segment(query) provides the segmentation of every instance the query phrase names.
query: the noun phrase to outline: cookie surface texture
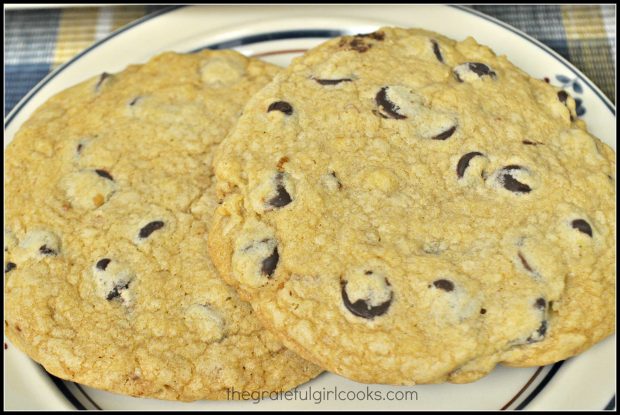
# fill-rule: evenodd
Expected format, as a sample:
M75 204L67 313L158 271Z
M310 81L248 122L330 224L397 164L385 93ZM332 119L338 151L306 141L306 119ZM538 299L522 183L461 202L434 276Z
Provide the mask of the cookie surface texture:
M227 388L251 391L289 389L318 375L320 369L289 351L259 323L250 306L219 278L207 255L207 226L216 203L211 165L212 152L237 119L248 97L271 80L278 68L233 52L206 51L191 55L163 54L142 65L131 66L117 74L103 74L69 89L50 99L26 122L6 150L5 201L5 332L13 343L56 376L90 386L129 395L175 400L227 399Z
M428 31L385 28L373 33L330 40L297 59L249 102L238 124L215 155L217 191L225 200L215 215L209 243L211 256L222 275L248 299L263 322L281 337L287 346L330 371L361 382L399 384L469 382L484 376L499 363L515 366L545 365L579 353L613 332L615 309L615 152L587 132L584 123L576 117L574 100L568 94L528 75L471 38L458 42Z

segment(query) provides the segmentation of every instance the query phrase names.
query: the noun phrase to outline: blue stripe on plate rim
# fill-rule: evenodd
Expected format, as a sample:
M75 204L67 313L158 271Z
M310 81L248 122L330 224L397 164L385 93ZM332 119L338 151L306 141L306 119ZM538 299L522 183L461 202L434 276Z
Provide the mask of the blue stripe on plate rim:
M123 27L95 43L49 74L18 103L5 120L5 129L35 94L70 65L105 42L122 33L147 21L185 6L170 6L170 7L154 12ZM205 49L222 49L251 44L271 40L302 38L328 38L344 34L341 30L324 29L322 30L298 30L264 33L221 42L192 50L190 54ZM589 79L560 55L535 39L513 27L503 22L479 12L462 6L453 5L452 7L471 14L496 24L529 41L562 63L577 77L585 83L605 104L615 117L615 108L611 103ZM522 410L540 393L557 373L565 361L561 361L554 364L545 376L536 387L515 409ZM76 409L81 410L87 409L67 387L64 381L48 373L59 390ZM539 369L535 373L521 389L502 409L506 408L517 399L539 374ZM96 403L78 384L74 383L96 409L101 409ZM615 405L615 395L614 395L604 409L612 409Z
M295 30L274 32L262 33L221 42L198 48L191 51L188 53L195 53L207 49L227 49L266 41L303 38L329 38L347 34L343 31L339 30L315 30L310 29L308 30Z

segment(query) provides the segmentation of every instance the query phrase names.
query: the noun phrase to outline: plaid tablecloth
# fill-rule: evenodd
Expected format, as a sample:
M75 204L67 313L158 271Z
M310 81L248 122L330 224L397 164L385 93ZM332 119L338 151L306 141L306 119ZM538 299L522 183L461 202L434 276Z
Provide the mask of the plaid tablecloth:
M157 10L163 6L114 6L114 7L23 10L10 10L5 12L5 116L30 89L52 70L109 33L132 21ZM615 5L478 5L473 8L506 22L526 32L561 54L581 70L615 103L616 30Z

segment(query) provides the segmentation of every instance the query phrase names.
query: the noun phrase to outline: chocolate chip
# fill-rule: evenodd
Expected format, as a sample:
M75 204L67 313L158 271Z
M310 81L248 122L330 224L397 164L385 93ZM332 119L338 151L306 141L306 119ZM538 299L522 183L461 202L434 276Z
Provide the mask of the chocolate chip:
M132 299L133 295L128 289L136 275L121 262L115 262L112 267L110 258L100 258L92 269L94 279L97 286L99 296L109 301L114 300L119 302L125 306L130 306L133 301Z
M527 185L519 182L511 176L509 175L505 175L504 178L504 187L508 190L517 193L526 193L531 191L531 188Z
M571 224L573 228L578 230L579 231L592 237L593 234L592 229L588 222L582 219L575 219L577 220L573 220Z
M433 137L432 138L432 139L437 140L444 140L452 136L456 130L457 126L453 126L451 127L445 131Z
M527 338L527 342L529 343L533 343L538 342L544 339L545 336L548 328L548 324L546 320L543 320L540 326L531 336Z
M538 334L544 337L546 334L548 328L548 324L546 320L543 320L538 330L537 329Z
M96 169L95 172L101 177L105 178L109 180L114 181L114 180L110 173L105 170L101 169Z
M267 201L268 205L274 208L280 208L285 206L292 202L292 198L286 189L283 182L283 173L278 173L275 178L276 188L276 196L275 196Z
M444 63L444 60L440 50L440 47L437 41L431 39L431 42L433 47L433 51L436 57L439 62Z
M39 249L39 252L43 255L51 256L55 256L58 254L54 249L50 248L46 245L42 245Z
M108 301L113 300L121 296L121 292L129 287L130 282L125 282L127 283L122 283L118 285L115 285L112 291L107 294L106 298Z
M546 308L546 300L543 298L538 298L535 302L534 307L541 310L545 310Z
M335 172L333 171L331 171L330 174L336 180L338 189L342 189L342 184L339 180Z
M265 238L265 239L253 241L248 245L241 249L241 253L246 257L246 255L252 256L258 265L260 262L260 274L269 278L272 277L279 263L279 254L277 240L270 238Z
M517 165L511 165L503 168L500 173L498 177L500 181L504 188L515 193L529 193L532 189L528 185L520 182L512 176L511 172L515 170L526 170L522 167Z
M100 88L104 81L108 78L112 76L111 74L104 72L100 75L100 77L95 87L95 91L99 91Z
M485 313L486 315L487 310L485 308L481 308L480 310L480 314L484 315Z
M138 96L136 97L129 102L129 106L134 106L141 98L142 97Z
M376 95L375 100L377 106L381 107L386 112L389 117L396 119L406 119L406 116L398 113L399 107L394 103L389 100L387 96L387 91L388 87L382 87Z
M285 206L292 202L292 200L289 194L285 188L282 184L278 184L276 188L277 195L268 201L268 204L276 208L280 208Z
M465 171L468 167L470 162L474 157L479 156L484 156L484 154L476 151L477 152L471 152L464 155L460 158L457 164L456 172L458 178L462 178L464 175Z
M378 31L372 33L355 35L349 42L349 47L354 50L360 53L363 53L369 50L372 46L372 44L364 42L365 38L367 38L379 41L383 41L385 36L383 32ZM341 41L339 46L343 46L346 42Z
M497 77L496 73L488 66L485 64L477 62L468 62L457 66L454 69L454 74L456 78L460 83L466 81L461 77L468 73L473 73L480 78L484 76L488 76L494 79Z
M356 37L360 37L365 38L363 37L368 37L375 40L382 41L384 40L385 36L384 32L380 31L378 31L374 32L365 34L358 34L354 36Z
M103 271L104 270L106 269L108 265L111 261L111 259L107 258L103 258L96 263L96 268Z
M341 294L345 307L353 314L359 317L371 320L386 313L390 306L393 298L393 292L390 293L390 298L386 301L376 306L373 306L368 303L368 300L360 299L351 304L351 302L346 291L347 281L341 281ZM389 285L389 282L385 282Z
M165 226L163 221L153 221L144 226L139 232L139 237L142 238L146 238L150 236L153 232L160 229Z
M559 101L565 104L566 104L568 98L568 94L564 91L562 90L557 93L557 98L558 96Z
M367 44L362 40L364 39L355 38L350 41L349 45L351 49L356 51L360 53L363 53L369 50L372 46L371 44Z
M352 82L352 79L348 78L334 79L322 79L312 78L313 80L322 85L335 85L344 82Z
M531 140L524 140L521 142L525 145L534 145L534 146L543 144L544 143L529 141Z
M470 69L475 73L481 77L487 75L492 77L496 76L495 72L491 70L488 66L482 63L478 63L474 62L468 64Z
M522 264L526 270L530 272L534 272L533 268L530 265L525 258L521 252L520 253L519 251L518 256Z
M437 288L443 290L447 292L450 292L454 290L454 284L452 281L445 279L440 279L435 281L434 280L433 285Z
M567 102L569 95L564 91L562 90L557 93L558 100L562 103L568 108L568 104ZM570 122L571 121L572 123L575 119L571 112L569 115Z
M96 138L99 136L95 135L94 137L90 138L91 137L86 137L81 139L77 142L76 149L76 153L79 157L84 150L89 144L91 142L92 138Z
M271 278L277 267L279 260L279 255L277 245L270 256L266 258L262 261L261 269L261 273L269 278Z
M10 272L11 271L16 268L16 264L12 262L7 262L5 266L4 272L5 274Z
M287 102L283 101L276 101L269 105L267 112L275 111L279 111L282 112L287 115L291 115L293 111L293 109L291 105Z

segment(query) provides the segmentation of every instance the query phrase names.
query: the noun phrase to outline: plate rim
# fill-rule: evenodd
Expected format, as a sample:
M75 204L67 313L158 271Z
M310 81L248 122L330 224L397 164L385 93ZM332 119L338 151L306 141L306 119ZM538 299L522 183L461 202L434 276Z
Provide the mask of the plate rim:
M5 117L4 125L6 130L13 120L38 93L45 86L71 65L87 54L113 38L148 21L182 8L186 8L191 5L172 5L148 14L120 28L95 42L63 64L53 70L41 80L24 95ZM616 116L615 106L612 102L600 89L596 84L592 81L577 67L557 52L532 36L509 24L494 17L477 10L461 5L450 4L449 7L469 14L492 23L517 35L542 50L562 64L592 90L614 117ZM539 393L560 369L564 361L560 361L552 365L550 370L535 388L515 409L522 410L526 408L528 404L536 398ZM52 376L41 367L44 372L49 375L56 386L70 405L77 409L86 409L68 389L64 384L65 380ZM603 410L615 408L615 394L611 399ZM512 400L517 400L528 385L526 385ZM511 405L512 401L505 405ZM98 408L97 404L91 401Z

